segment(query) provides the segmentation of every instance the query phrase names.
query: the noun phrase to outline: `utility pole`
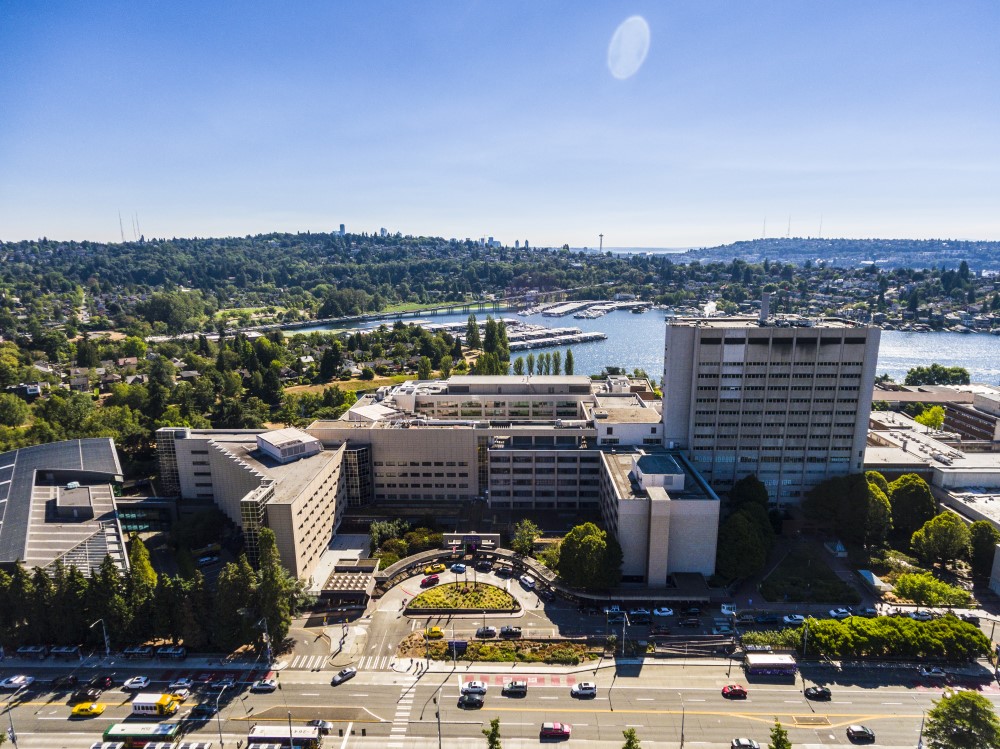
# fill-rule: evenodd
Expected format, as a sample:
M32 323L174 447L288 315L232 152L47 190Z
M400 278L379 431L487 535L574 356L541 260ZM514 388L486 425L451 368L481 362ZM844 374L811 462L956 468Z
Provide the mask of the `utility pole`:
M110 644L105 625L105 620L102 618L91 624L89 628L92 629L99 623L101 624L105 648L105 657L106 659L110 657Z
M221 716L219 710L219 705L221 697L228 687L224 687L219 692L216 698L216 705L215 703L218 731L219 735L220 749L224 749L224 743L221 725Z
M290 749L295 749L295 743L293 734L292 723L292 714L289 710L287 714L288 718L289 735Z
M437 722L438 743L439 749L442 749L442 744L441 721L439 700L441 687L439 687L437 693L433 699L435 706L435 710Z

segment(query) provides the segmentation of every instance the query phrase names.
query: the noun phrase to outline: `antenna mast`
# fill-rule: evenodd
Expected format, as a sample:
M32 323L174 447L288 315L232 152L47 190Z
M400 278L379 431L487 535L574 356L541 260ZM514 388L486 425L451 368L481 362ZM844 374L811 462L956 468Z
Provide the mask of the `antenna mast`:
M120 227L121 241L124 244L125 241L124 236L123 224L121 214L119 208L118 214Z

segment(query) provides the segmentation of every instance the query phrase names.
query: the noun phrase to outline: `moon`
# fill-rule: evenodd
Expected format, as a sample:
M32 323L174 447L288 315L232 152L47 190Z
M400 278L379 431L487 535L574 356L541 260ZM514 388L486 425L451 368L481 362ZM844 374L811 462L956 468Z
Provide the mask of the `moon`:
M612 36L608 50L608 66L611 73L616 79L625 80L636 74L643 64L649 51L650 39L650 30L646 20L642 17L637 15L630 17L620 24Z

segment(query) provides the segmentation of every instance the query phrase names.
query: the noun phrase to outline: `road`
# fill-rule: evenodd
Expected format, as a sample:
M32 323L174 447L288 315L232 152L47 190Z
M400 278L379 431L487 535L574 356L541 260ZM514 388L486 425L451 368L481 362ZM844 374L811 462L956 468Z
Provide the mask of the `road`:
M330 687L330 672L286 671L280 675L282 689L271 694L239 694L222 706L221 727L225 746L235 748L239 740L245 742L248 726L264 721L287 722L289 711L298 725L316 717L333 721L336 727L324 746L391 749L432 748L439 743L435 699L439 697L441 745L457 749L482 740L479 730L495 717L500 718L505 748L539 746L538 727L544 721L568 722L574 727L571 744L597 748L621 747L623 728L635 727L646 748L679 747L682 721L686 746L726 747L735 736L747 736L765 744L775 716L787 726L796 748L847 746L846 725L861 722L876 730L878 747L915 747L921 716L943 692L940 687L913 684L910 674L895 675L877 680L864 675L829 680L834 699L825 703L808 702L802 695L803 683L747 683L736 669L730 678L722 660L707 665L604 666L597 671L518 667L511 671L530 684L527 698L506 698L499 693L510 673L484 672L473 666L414 675L391 672L364 672L339 687ZM89 746L109 724L122 721L129 715L128 695L116 689L104 694L109 707L102 717L70 721L67 693L52 694L43 686L28 693L2 722L14 721L21 749L72 749ZM464 710L456 707L461 682L475 678L487 681L489 690L483 710ZM597 698L582 701L569 696L572 683L592 679L598 686ZM730 682L748 684L748 699L732 701L721 698L720 688ZM213 720L192 732L201 740L218 742L220 724ZM995 683L982 691L995 705L1000 699ZM195 695L176 716L182 718L199 699ZM153 683L151 692L165 687L165 683Z

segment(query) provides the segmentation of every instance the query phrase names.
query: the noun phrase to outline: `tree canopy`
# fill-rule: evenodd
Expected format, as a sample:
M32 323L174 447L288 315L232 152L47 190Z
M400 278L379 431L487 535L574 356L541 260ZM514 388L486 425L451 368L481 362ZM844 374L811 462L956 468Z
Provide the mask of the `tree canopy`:
M970 533L968 526L953 512L945 511L928 521L914 533L911 539L911 546L915 554L926 563L938 563L945 565L966 557L969 553Z
M592 522L576 526L566 535L560 544L558 567L559 576L570 586L590 590L603 590L615 587L620 580L623 556L621 548L614 536L601 529Z
M963 690L951 693L946 692L940 699L935 701L934 706L928 713L923 735L928 749L980 749L1000 746L1000 723L992 703L988 698L977 692Z
M894 534L901 539L908 539L929 520L935 516L936 502L926 481L919 474L904 474L887 486L891 505Z
M904 385L966 385L970 383L970 376L968 370L962 367L956 366L946 367L935 362L928 366L918 366L910 369L907 373L904 380Z

